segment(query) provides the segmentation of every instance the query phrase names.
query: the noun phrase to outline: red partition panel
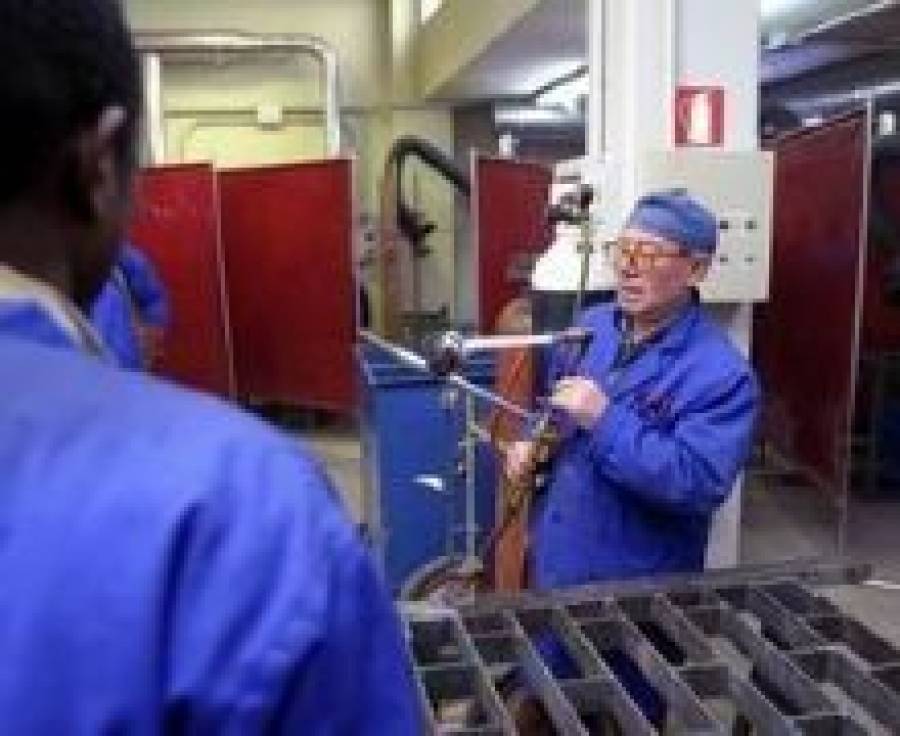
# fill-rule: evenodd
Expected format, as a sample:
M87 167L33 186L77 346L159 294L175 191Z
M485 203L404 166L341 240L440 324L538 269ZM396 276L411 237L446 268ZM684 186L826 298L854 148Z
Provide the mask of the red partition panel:
M172 322L166 336L159 372L180 383L223 396L230 395L232 387L230 355L222 289L222 268L219 238L219 217L215 175L211 167L202 165L187 165L148 169L142 172L138 181L136 205L130 234L134 243L145 252L156 266L166 287L171 306Z
M850 410L858 345L857 316L859 307L858 276L864 248L861 224L866 201L868 142L867 116L858 113L785 139L777 145L771 297L762 314L756 335L760 372L766 394L769 437L781 451L813 474L824 486L841 493L846 486Z
M473 222L477 223L476 246L480 330L485 333L491 332L501 312L510 301L523 293L522 275L529 273L528 265L549 246L551 234L546 221L553 172L543 165L512 160L488 158L477 156L473 165Z
M241 397L348 413L354 406L352 347L354 340L354 280L352 266L352 161L336 160L224 172L220 175L222 227L238 389Z

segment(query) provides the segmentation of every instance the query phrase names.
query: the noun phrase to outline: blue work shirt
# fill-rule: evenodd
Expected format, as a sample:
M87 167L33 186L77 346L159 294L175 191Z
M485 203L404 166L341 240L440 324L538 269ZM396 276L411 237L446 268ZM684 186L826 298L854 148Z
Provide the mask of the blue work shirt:
M170 318L168 301L165 288L154 266L142 252L131 244L125 244L122 248L113 273L107 280L91 308L90 320L107 347L123 368L136 371L144 369L145 361L137 330L136 319L156 328L166 328Z
M407 653L395 613L362 546L316 462L290 440L218 402L111 366L74 349L71 338L34 302L0 299L0 653L0 734L202 733L419 734L418 707Z
M624 338L621 313L615 304L605 304L585 311L578 323L593 332L593 341L573 372L594 381L609 396L609 406L590 431L573 428L565 436L551 470L547 490L536 500L531 521L530 575L535 588L545 589L648 574L697 571L703 568L711 515L729 494L751 447L759 395L752 369L698 302L693 300L668 326L647 341L630 362L619 366L616 359ZM555 355L550 377L557 378L566 355Z

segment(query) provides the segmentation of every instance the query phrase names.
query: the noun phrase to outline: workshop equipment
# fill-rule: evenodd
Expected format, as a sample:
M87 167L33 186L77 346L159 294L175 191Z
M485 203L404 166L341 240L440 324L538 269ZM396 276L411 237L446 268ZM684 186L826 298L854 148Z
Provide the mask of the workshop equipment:
M428 371L425 360L421 369L400 361L375 345L360 345L356 351L360 381L360 419L363 465L364 523L378 561L392 590L399 595L432 569L458 562L466 555L467 535L478 544L493 524L495 474L490 449L479 445L469 457L468 468L461 440L466 432L466 409L461 390ZM485 392L493 381L493 361L482 355L468 363L459 381Z
M359 351L360 372L364 379L363 436L364 477L371 480L366 489L366 522L375 547L382 555L388 579L395 588L402 583L402 596L413 599L444 594L446 588L460 588L473 592L488 584L484 561L518 507L511 509L507 498L500 506L499 527L492 522L494 472L487 453L494 437L479 423L478 402L522 422L524 427L547 427L550 417L528 411L463 374L479 365L473 357L488 349L538 345L572 344L578 353L589 342L590 334L581 329L572 329L553 335L466 337L450 332L425 341L435 347L430 359L367 330L358 334L369 349ZM461 451L456 478L463 484L460 489L441 472L455 448ZM433 392L443 397L445 414L464 402L464 411L453 421L439 421L434 412L440 403ZM442 507L420 497L423 488L438 494L449 493L457 498ZM387 387L406 386L402 401L391 407L385 400ZM461 527L464 550L460 551L453 530L453 519L465 518ZM446 535L450 524L446 554L438 554L441 530ZM395 503L400 503L400 513L391 513ZM415 555L408 555L408 545L414 545ZM380 516L385 508L392 518ZM494 376L479 375L481 382ZM414 391L428 386L429 392Z
M471 192L470 176L458 167L452 157L427 140L418 136L406 135L398 138L388 151L381 187L381 204L377 277L381 294L379 322L382 333L389 337L415 343L430 316L424 312L422 289L422 261L432 253L426 241L437 229L437 223L428 219L426 214L407 200L403 182L406 161L412 156L444 178L462 196L468 198Z
M534 733L583 734L783 734L863 734L900 732L900 651L816 592L814 586L862 583L870 575L867 566L800 562L602 584L545 594L499 595L454 608L431 608L418 604L404 608L412 656L430 734L525 734L523 701L544 729ZM549 636L567 661L567 673L545 656ZM657 700L656 727L647 720L649 699Z

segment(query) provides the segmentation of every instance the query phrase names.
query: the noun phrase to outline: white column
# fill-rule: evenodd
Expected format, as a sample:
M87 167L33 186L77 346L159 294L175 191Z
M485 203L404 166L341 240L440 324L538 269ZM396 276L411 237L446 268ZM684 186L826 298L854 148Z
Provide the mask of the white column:
M146 159L148 164L157 165L164 163L166 159L165 114L163 101L162 80L162 61L160 55L155 53L147 53L142 58L144 81L144 88Z
M607 236L618 230L636 196L638 158L645 151L668 147L668 111L671 95L671 3L667 0L589 0L591 100L588 140L592 156L603 161L600 213Z
M677 0L679 20L677 31L677 74L679 84L717 84L725 88L725 149L732 151L752 151L758 148L759 49L760 5L758 0L730 0L726 3L707 0ZM739 560L739 548L742 488L743 482L739 481L730 499L715 517L711 531L707 560L708 567L724 567L736 565ZM745 354L749 354L752 330L752 305L723 305L714 312L735 343ZM711 40L710 33L715 33L715 41Z

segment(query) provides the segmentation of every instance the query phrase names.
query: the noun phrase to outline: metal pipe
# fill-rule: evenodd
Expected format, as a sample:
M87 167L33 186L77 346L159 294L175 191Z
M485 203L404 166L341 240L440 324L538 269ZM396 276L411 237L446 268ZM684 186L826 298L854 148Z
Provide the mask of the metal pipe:
M537 415L524 409L500 396L469 381L459 374L451 373L443 377L446 382L505 411L510 414L530 423L537 419ZM391 342L369 331L362 330L358 333L361 339L391 355L402 363L420 372L432 375L434 374L428 361L415 353Z
M338 63L336 51L322 39L311 35L300 34L280 35L262 35L234 32L193 33L189 32L144 32L136 35L136 45L139 51L150 56L174 52L277 52L307 54L317 58L321 64L324 93L326 147L328 156L339 155L341 146L340 129L340 115L338 89Z
M391 342L372 332L365 330L361 330L358 335L368 343L386 352L407 366L424 373L431 373L428 361L415 353Z
M463 434L464 454L465 489L465 561L470 562L478 559L476 547L477 547L476 494L476 487L477 437L468 431ZM475 423L476 417L475 397L468 393L465 400L465 419L467 427Z
M450 383L467 392L529 423L533 423L537 421L538 415L534 413L530 412L492 392L468 381L468 380L457 374L451 374L445 378Z
M565 342L580 342L589 338L591 334L588 330L573 327L573 329L539 335L499 335L492 337L471 337L463 338L462 345L462 351L467 354L481 352L489 350L514 350L518 348L529 348L548 347Z
M578 328L561 331L563 332L531 335L514 335L482 336L462 339L461 350L466 355L477 352L536 347L547 347L566 342L577 342L590 338L590 331Z
M159 165L165 162L166 153L165 126L162 93L162 62L159 53L145 53L142 59L144 82L144 100L147 149L147 160L152 165Z

